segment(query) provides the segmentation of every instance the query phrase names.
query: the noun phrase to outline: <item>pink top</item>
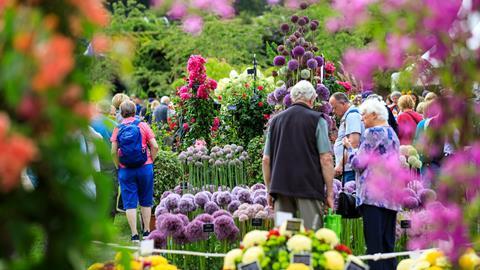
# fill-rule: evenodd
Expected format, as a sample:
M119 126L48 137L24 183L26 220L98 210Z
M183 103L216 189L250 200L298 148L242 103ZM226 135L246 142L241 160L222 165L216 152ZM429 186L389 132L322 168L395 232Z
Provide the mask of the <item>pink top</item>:
M143 165L152 164L153 164L153 161L151 156L150 149L147 147L148 141L155 138L153 131L151 129L148 124L144 122L140 122L138 126L142 135L142 146L143 148L147 148L147 160L145 164ZM113 143L113 142L117 143L118 127L115 127L112 134L110 141ZM127 124L131 123L135 121L135 117L131 117L123 119L122 124ZM122 164L120 164L121 169L126 167ZM119 148L118 153L121 152Z
M408 112L403 112L399 114L397 118L398 126L398 132L399 132L398 136L400 140L400 144L403 145L408 145L412 144L415 135L417 124L424 118L420 114L414 111L406 111Z

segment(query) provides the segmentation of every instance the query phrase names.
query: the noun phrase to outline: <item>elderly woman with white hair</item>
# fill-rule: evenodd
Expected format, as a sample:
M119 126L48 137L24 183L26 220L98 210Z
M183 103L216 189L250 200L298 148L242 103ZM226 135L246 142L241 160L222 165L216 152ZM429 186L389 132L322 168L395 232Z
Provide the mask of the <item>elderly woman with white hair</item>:
M333 178L334 174L330 140L328 136L328 125L322 114L313 110L312 108L317 95L311 83L307 81L301 81L292 88L290 93L293 103L291 107L277 115L271 120L265 144L262 168L265 183L269 192L269 204L274 207L274 211L290 212L295 216L304 220L305 227L311 229L319 229L322 225L322 214L325 209L325 202L329 208L333 208Z
M371 175L369 165L364 162L364 158L373 156L387 160L390 155L398 155L400 143L396 134L388 123L388 113L387 109L383 103L377 99L368 99L360 106L360 110L366 129L359 148L355 152L347 138L343 142L349 153L349 159L353 167L358 173L356 196L357 196L357 206L362 214L364 226L364 232L368 254L387 253L394 251L395 241L396 213L402 209L397 203L386 200L379 199L371 195L372 194L369 183ZM370 261L370 269L374 270L379 269L395 269L396 262L393 258L388 260ZM395 181L395 179L387 179L385 180Z

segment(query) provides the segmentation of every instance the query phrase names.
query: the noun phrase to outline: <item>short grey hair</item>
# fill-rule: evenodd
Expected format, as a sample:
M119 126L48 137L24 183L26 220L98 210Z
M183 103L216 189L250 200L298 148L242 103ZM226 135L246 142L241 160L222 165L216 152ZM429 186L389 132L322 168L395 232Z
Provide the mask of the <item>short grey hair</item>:
M160 101L161 103L168 104L170 102L170 98L167 96L163 96Z
M393 97L398 97L402 96L402 93L398 91L393 91L395 92L392 92L390 96Z
M337 92L333 94L332 93L332 97L337 101L338 101L348 104L350 103L350 101L348 97L345 93L341 92Z
M311 83L305 80L303 80L299 82L294 86L293 86L290 92L290 96L291 96L293 102L302 101L307 102L311 101L317 97L316 91Z
M135 116L136 112L136 107L135 103L129 100L128 100L121 103L120 108L121 116L124 118L132 117Z
M378 116L377 117L383 120L388 121L388 112L386 107L382 102L377 99L373 98L370 99L368 99L363 102L359 109L362 114L367 114L374 113Z
M102 113L103 114L110 114L111 110L111 106L112 106L109 101L105 100L100 100L102 101L97 102L96 107L98 112Z
M385 103L382 96L376 94L373 94L369 95L366 99L366 100L373 99L380 101L384 106L385 104Z

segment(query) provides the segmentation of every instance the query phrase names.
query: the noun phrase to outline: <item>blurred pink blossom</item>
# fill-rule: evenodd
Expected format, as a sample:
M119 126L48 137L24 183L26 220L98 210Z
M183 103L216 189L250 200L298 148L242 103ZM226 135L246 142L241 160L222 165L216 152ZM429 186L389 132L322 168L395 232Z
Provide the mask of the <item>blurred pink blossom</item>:
M177 1L173 3L170 9L167 14L170 18L175 19L180 19L186 16L188 9L185 3L179 2Z
M194 15L186 17L183 21L183 25L182 26L184 31L193 35L198 35L202 32L203 26L203 18L199 16Z
M387 61L385 57L374 45L370 47L365 49L351 49L347 50L344 54L343 61L345 68L351 72L357 80L362 81L364 85L372 83L373 74L376 70L380 69L386 66Z

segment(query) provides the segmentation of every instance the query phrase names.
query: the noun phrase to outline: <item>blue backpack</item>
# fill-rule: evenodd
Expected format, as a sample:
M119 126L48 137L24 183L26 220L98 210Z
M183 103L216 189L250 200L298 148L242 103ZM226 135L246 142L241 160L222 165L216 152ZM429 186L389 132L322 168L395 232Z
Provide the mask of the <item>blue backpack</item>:
M120 155L119 159L120 163L129 168L137 168L143 166L147 160L147 153L146 149L142 147L142 135L139 127L138 126L140 122L139 120L135 120L135 121L129 124L121 124L118 126L119 130L117 138L118 143L120 151Z

